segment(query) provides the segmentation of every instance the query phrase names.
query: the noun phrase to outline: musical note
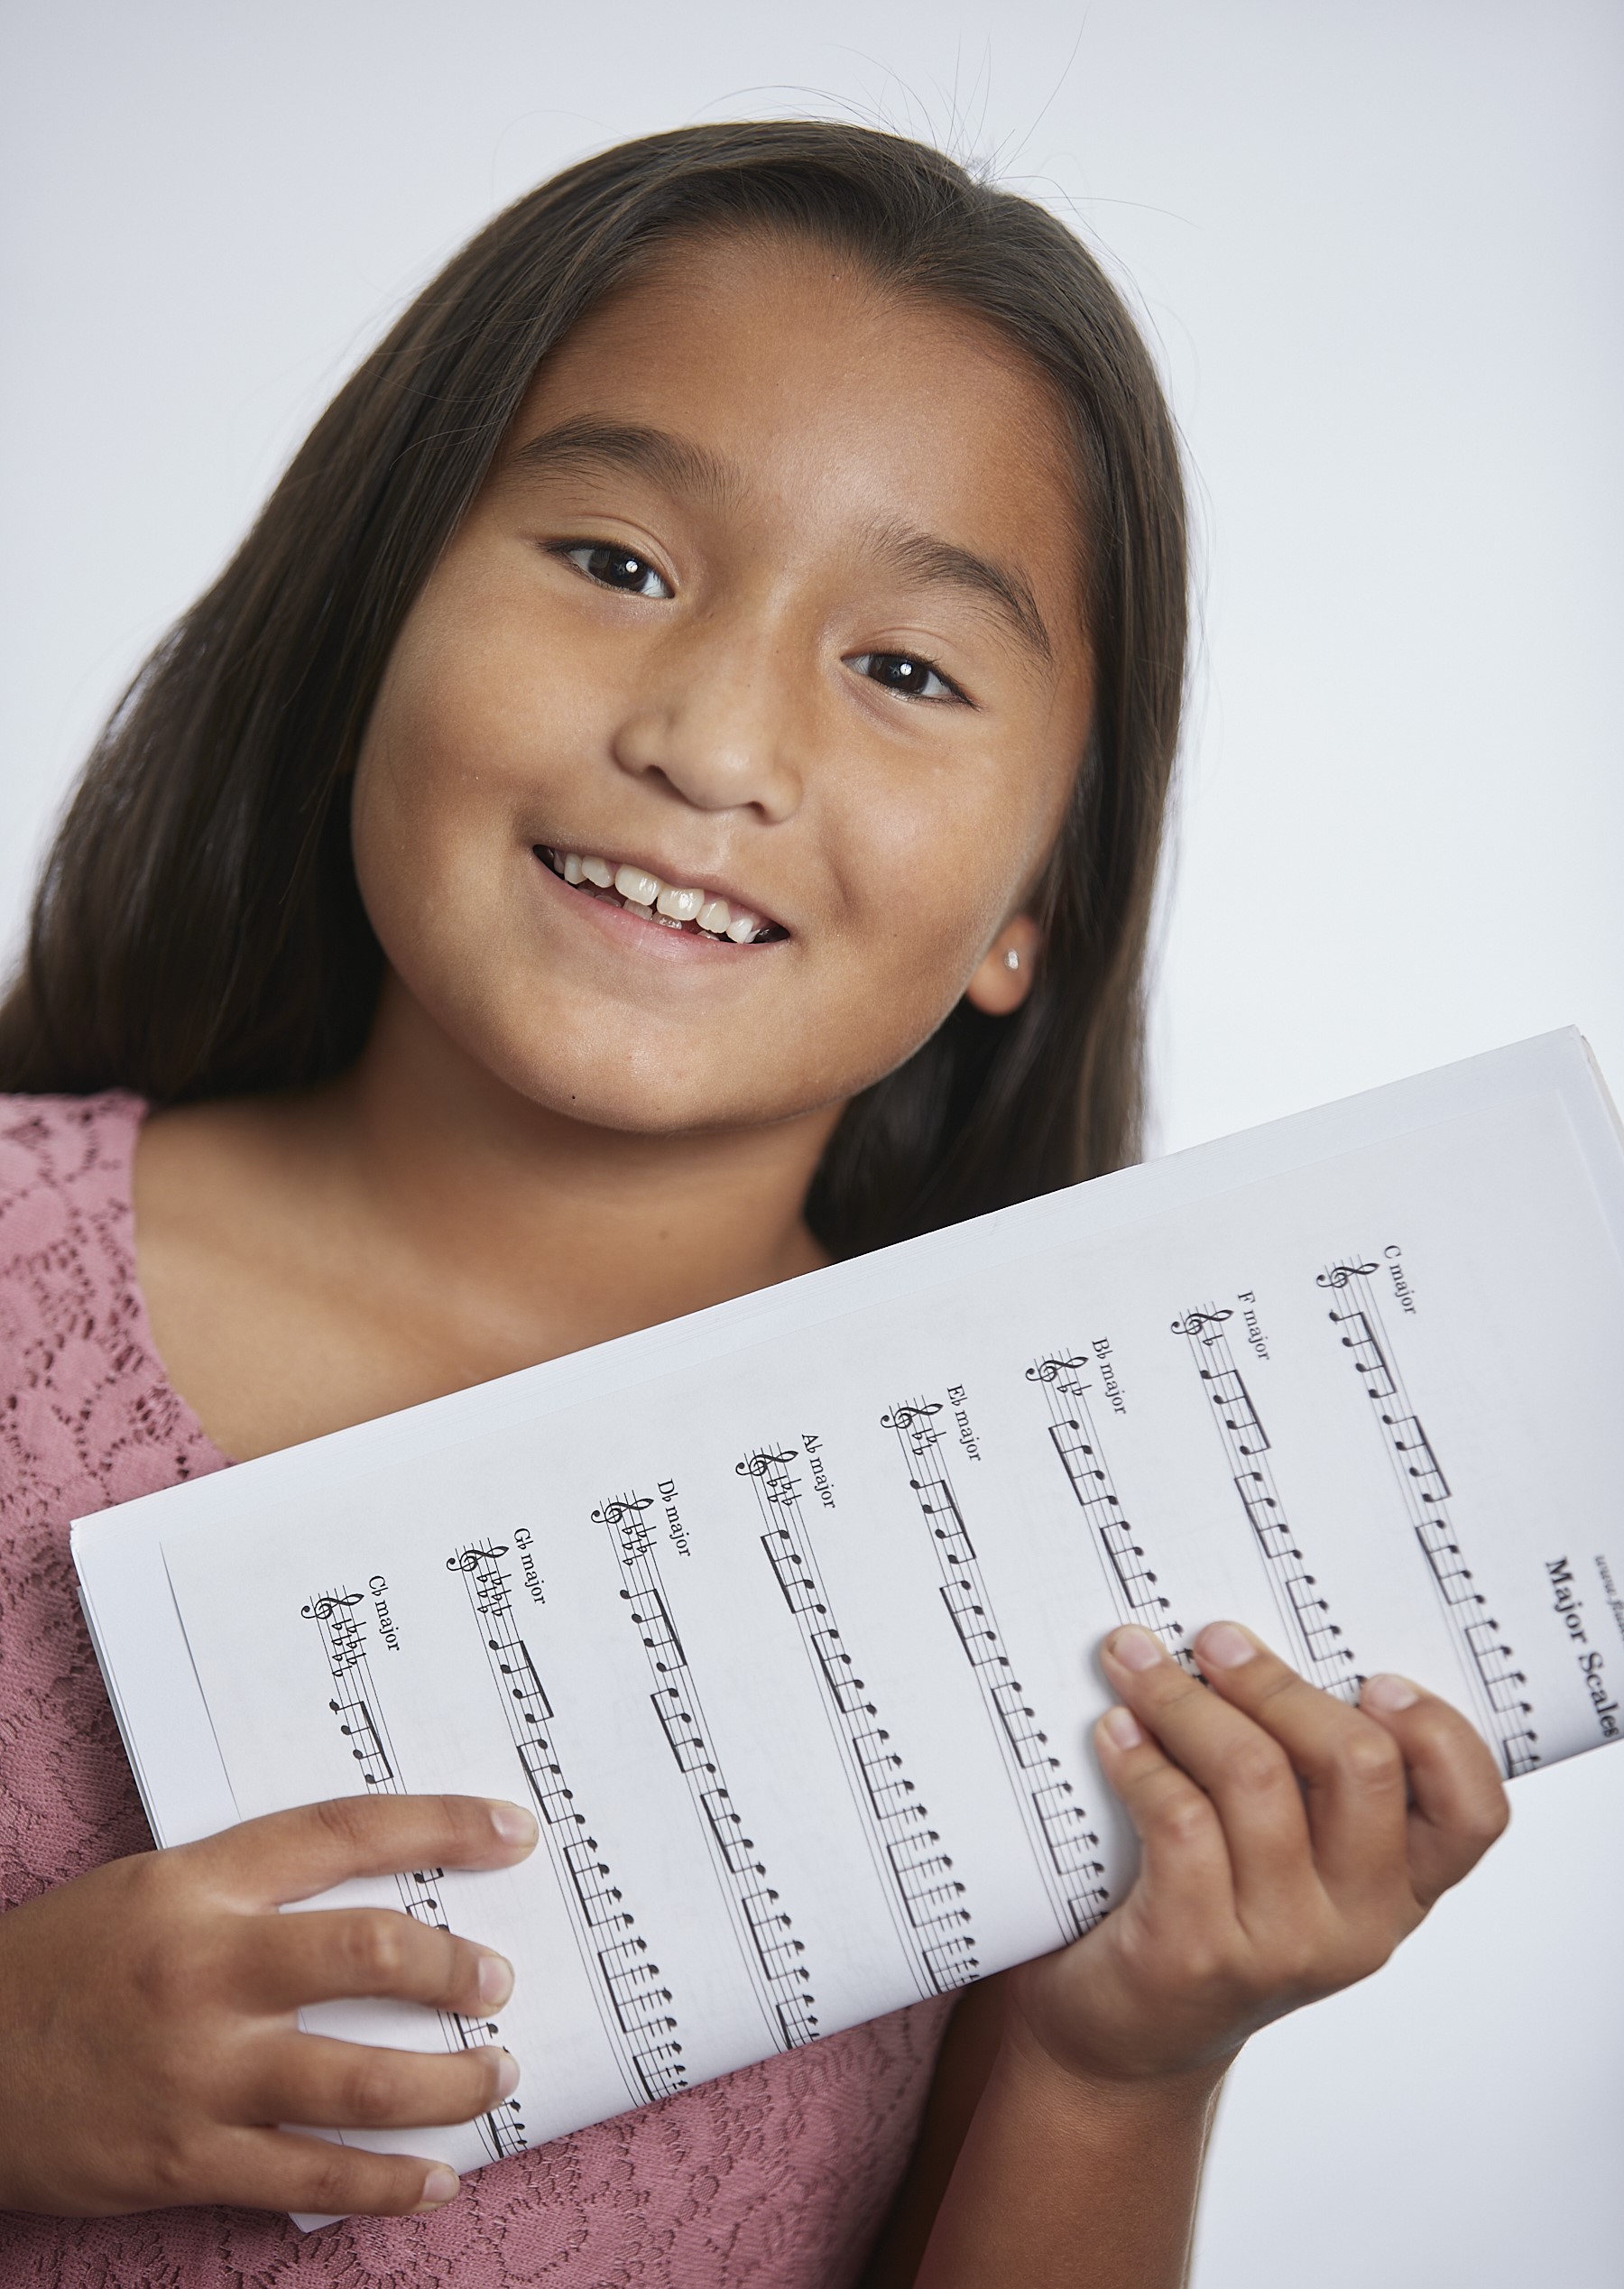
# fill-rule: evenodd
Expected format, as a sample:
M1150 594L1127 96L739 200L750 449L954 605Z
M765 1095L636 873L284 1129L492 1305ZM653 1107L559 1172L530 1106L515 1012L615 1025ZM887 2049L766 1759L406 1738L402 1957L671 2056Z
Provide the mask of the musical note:
M500 1673L509 1680L511 1692L526 1722L538 1728L551 1721L553 1712L541 1685L527 1647L521 1643L512 1660L499 1660ZM487 1639L487 1650L500 1654L504 1648L495 1640Z
M669 2039L678 2022L668 2009L644 2008L652 1995L668 2007L672 1998L662 1986L608 1860L567 1780L555 1737L555 1715L529 1646L513 1616L511 1578L501 1563L507 1547L487 1541L466 1545L448 1560L448 1570L462 1577L494 1685L499 1693L511 1740L541 1818L541 1831L583 1963L600 1998L600 2017L633 2105L687 2088L680 2044Z
M645 1601L646 1611L639 1611L633 1603L632 1617L642 1633L642 1642L650 1653L657 1670L663 1674L669 1669L684 1668L687 1662L662 1596L658 1592L648 1592ZM623 1590L622 1596L631 1600L632 1593Z
M1534 1712L1526 1694L1527 1681L1488 1606L1488 1597L1467 1561L1449 1510L1453 1494L1428 1436L1405 1390L1398 1357L1371 1283L1379 1269L1376 1262L1349 1260L1316 1275L1319 1288L1349 1292L1351 1308L1326 1314L1354 1366L1380 1429L1415 1536L1447 1622L1455 1634L1468 1683L1490 1737L1498 1740L1508 1777L1531 1769L1540 1762L1536 1733L1521 1721Z
M392 1766L384 1753L377 1729L366 1703L357 1695L345 1701L329 1700L329 1709L341 1716L340 1732L352 1742L350 1753L360 1767L363 1778L369 1787L381 1787L394 1777Z
M1048 1435L1082 1515L1120 1619L1151 1629L1189 1674L1196 1674L1193 1657L1184 1643L1184 1625L1174 1617L1173 1606L1123 1512L1086 1399L1082 1360L1054 1353L1026 1370L1027 1380L1043 1388L1049 1415Z
M328 1703L367 1788L396 1795L406 1793L388 1733L366 1650L364 1619L364 1593L336 1590L314 1597L300 1609L302 1618L316 1622L334 1691ZM447 1932L450 1925L441 1896L446 1869L435 1868L397 1872L393 1879L402 1910L423 1927ZM490 2156L496 2160L525 2150L528 2140L519 2102L510 2099L478 2118L477 2134ZM498 2021L439 2009L437 2017L447 2049L471 2049L501 2039Z
M996 1629L990 1625L984 1605L976 1601L973 1587L966 1582L950 1581L941 1586L940 1592L968 1657L974 1666L1010 1666Z
M966 1934L954 1936L927 1944L922 1952L935 1987L944 1992L973 1980L979 1969L973 1939Z
M792 1546L789 1534L781 1528L761 1538L790 1611L798 1616L812 1611L822 1611L816 1584L806 1571L799 1552ZM789 1500L789 1496L776 1495L769 1489L770 1500Z
M684 1774L715 1771L715 1765L709 1761L707 1743L688 1710L680 1705L680 1694L675 1686L658 1689L650 1698L678 1767Z
M583 1817L574 1810L573 1796L546 1740L525 1740L519 1743L519 1758L537 1804L549 1825L580 1824Z
M1295 1543L1269 1481L1259 1470L1251 1469L1235 1475L1236 1489L1265 1557L1270 1560L1300 1559L1303 1555Z
M662 1984L659 1966L647 1960L643 1942L622 1943L599 1952L599 1965L620 2025L627 2034L643 2034L657 2028L665 2034L678 2025L670 2012L671 1989Z
M1395 1451L1409 1458L1405 1466L1409 1477L1416 1481L1423 1500L1434 1504L1448 1500L1451 1491L1438 1465L1420 1422L1414 1415L1394 1416L1383 1412L1381 1419L1389 1429Z
M966 1907L945 1897L927 1897L941 1878L921 1879L924 1863L949 1865L912 1781L838 1629L820 1578L800 1506L798 1482L777 1450L764 1449L735 1465L735 1472L753 1484L764 1527L760 1542L798 1626L811 1668L825 1695L858 1808L865 1820L877 1869L886 1882L899 1936L910 1957L920 1993L947 1992L973 1980L981 1969ZM952 1511L935 1514L948 1522L943 1532L955 1535ZM772 1469L753 1467L763 1455L773 1462Z
M1368 1316L1361 1309L1340 1314L1333 1310L1327 1315L1333 1322L1349 1330L1340 1339L1343 1347L1351 1352L1353 1364L1365 1381L1367 1395L1372 1398L1391 1397L1396 1389L1384 1352L1372 1329Z
M1064 1939L1081 1935L1075 1897L1064 1879L1071 1871L1054 1829L1043 1819L1044 1785L1060 1765L1047 1749L1048 1737L1016 1677L946 1465L935 1453L928 1470L919 1468L920 1441L913 1426L942 1413L942 1402L918 1398L893 1406L881 1421L896 1432L908 1466L907 1482L931 1537L941 1577L939 1594L983 1697L1039 1872ZM1037 1363L1029 1377L1053 1398L1057 1391L1081 1396L1066 1379L1077 1363L1055 1354ZM1090 1442L1079 1437L1061 1452L1063 1460L1083 1456L1079 1474L1092 1501L1097 1499L1100 1483ZM1075 1433L1075 1416L1066 1418ZM1129 1554L1118 1548L1118 1564Z
M1224 1429L1232 1435L1237 1453L1249 1457L1267 1451L1269 1444L1245 1385L1238 1371L1232 1366L1220 1370L1203 1368L1199 1370Z
M684 1780L722 1879L742 1956L755 1985L764 2019L776 2044L791 2046L815 2039L819 2031L801 1943L791 1936L789 1914L778 1909L771 1945L764 1944L755 1913L765 1896L766 1868L725 1782L686 1651L674 1621L653 1542L616 1533L615 1504L605 1502L592 1515L609 1528L623 1582L621 1593L657 1684L650 1700ZM764 1450L737 1472L760 1486L786 1486L790 1455ZM803 1585L791 1551L780 1550L774 1570L793 1611L804 1607ZM629 1497L619 1506L641 1516L653 1498Z
M1225 1450L1233 1486L1244 1510L1289 1642L1294 1645L1306 1675L1324 1690L1346 1701L1356 1702L1361 1684L1353 1650L1330 1616L1329 1603L1306 1571L1300 1537L1288 1520L1269 1463L1270 1442L1247 1385L1236 1367L1223 1323L1233 1315L1227 1308L1196 1308L1173 1323L1173 1333L1184 1335Z

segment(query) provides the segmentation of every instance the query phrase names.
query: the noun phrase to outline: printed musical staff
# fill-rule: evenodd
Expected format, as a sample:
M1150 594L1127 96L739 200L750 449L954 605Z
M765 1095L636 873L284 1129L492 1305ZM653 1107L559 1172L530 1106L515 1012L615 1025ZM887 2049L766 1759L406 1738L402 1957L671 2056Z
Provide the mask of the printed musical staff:
M592 1515L609 1533L623 1575L622 1598L641 1641L655 1684L650 1703L684 1779L713 1857L743 1961L755 1986L772 2039L781 2050L815 2041L818 2030L802 1942L794 1936L790 1915L785 1912L723 1775L693 1675L670 1616L665 1586L651 1537L636 1525L651 1500L630 1494L604 1502Z
M921 1996L949 1991L974 1980L981 1970L963 1882L954 1875L954 1863L905 1769L904 1760L841 1637L800 1508L796 1452L763 1447L734 1465L737 1474L752 1482L764 1528L761 1541L820 1687L902 1947Z
M1172 1323L1172 1333L1186 1339L1228 1458L1232 1480L1266 1569L1288 1638L1311 1680L1341 1699L1356 1703L1361 1684L1354 1654L1334 1620L1316 1574L1309 1571L1296 1532L1286 1515L1269 1460L1270 1444L1250 1392L1233 1361L1226 1333L1231 1309L1215 1306L1191 1310Z
M1120 1619L1151 1630L1191 1675L1197 1673L1179 1622L1133 1527L1124 1516L1087 1401L1086 1360L1061 1352L1043 1357L1026 1368L1026 1380L1042 1390L1049 1413L1048 1435L1080 1509Z
M939 1592L982 1694L1063 1940L1079 1936L1101 1919L1110 1904L1093 1832L1013 1669L941 1449L942 1403L921 1398L894 1406L881 1420L897 1437L913 1495L929 1532L942 1578Z
M369 1791L394 1795L408 1794L384 1723L366 1651L364 1594L339 1588L316 1595L301 1608L302 1617L317 1623L335 1694L328 1703ZM398 1873L393 1880L404 1911L422 1925L445 1931L450 1927L439 1896L445 1870L438 1868ZM520 2100L512 2098L480 2118L476 2127L482 2142L494 2160L524 2151L528 2144ZM501 2040L498 2022L441 2010L436 2014L448 2048L475 2049Z
M1391 1336L1385 1324L1372 1283L1379 1265L1355 1258L1330 1266L1316 1276L1316 1285L1335 1299L1327 1315L1370 1401L1435 1591L1462 1656L1463 1670L1490 1737L1498 1742L1506 1773L1512 1778L1538 1766L1540 1755L1527 1678L1472 1568L1467 1564L1449 1509L1453 1492L1404 1387Z
M671 1995L636 1927L636 1923L567 1781L553 1737L554 1712L513 1617L511 1578L501 1564L507 1548L487 1540L465 1546L446 1561L448 1570L460 1574L503 1706L509 1732L540 1815L542 1834L617 2065L634 2106L669 2096L688 2088Z

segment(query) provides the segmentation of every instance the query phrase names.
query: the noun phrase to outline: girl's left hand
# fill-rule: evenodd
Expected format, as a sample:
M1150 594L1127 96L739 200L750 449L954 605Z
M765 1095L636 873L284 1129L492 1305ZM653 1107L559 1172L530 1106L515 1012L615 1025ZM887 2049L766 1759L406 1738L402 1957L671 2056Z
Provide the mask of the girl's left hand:
M1083 1940L1011 1975L1009 1998L1026 2032L1055 2063L1085 2081L1118 2082L1218 2072L1257 2026L1370 1974L1501 1833L1509 1814L1495 1760L1481 1736L1449 1705L1396 1676L1367 1679L1358 1710L1311 1686L1238 1625L1221 1621L1202 1631L1194 1647L1210 1691L1186 1673L1149 1632L1124 1627L1105 1643L1103 1666L1121 1703L1095 1729L1099 1759L1142 1841L1141 1871L1126 1899Z

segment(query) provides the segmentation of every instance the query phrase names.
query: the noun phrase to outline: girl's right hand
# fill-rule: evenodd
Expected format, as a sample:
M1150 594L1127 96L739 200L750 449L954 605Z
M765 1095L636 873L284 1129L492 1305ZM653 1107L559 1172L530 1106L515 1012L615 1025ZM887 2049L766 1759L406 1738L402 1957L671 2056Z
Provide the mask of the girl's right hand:
M505 2099L518 2080L514 2060L495 2045L447 2055L377 2048L300 2032L298 2007L335 1998L389 1997L481 2018L502 2007L513 1984L504 1958L399 1913L374 1908L275 1912L350 1878L431 1868L492 1869L513 1865L535 1847L536 1822L518 1805L462 1796L346 1797L245 1823L200 1842L115 1860L0 1916L0 2207L65 2216L126 2212L177 2204L221 2203L303 2212L404 2214L439 2207L457 2192L457 2175L443 2164L340 2146L277 2126L370 2127L444 2125L473 2118Z

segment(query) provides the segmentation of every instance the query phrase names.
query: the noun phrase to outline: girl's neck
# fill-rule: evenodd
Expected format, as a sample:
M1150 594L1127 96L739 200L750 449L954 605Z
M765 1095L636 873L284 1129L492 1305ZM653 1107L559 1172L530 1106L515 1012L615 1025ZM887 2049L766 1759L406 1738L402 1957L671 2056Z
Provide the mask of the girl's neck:
M802 1200L839 1108L769 1128L660 1137L595 1130L527 1103L465 1056L398 990L388 993L369 1048L349 1075L310 1093L191 1106L155 1116L143 1131L134 1171L138 1269L158 1349L176 1388L226 1453L242 1460L773 1284L825 1260L801 1214Z
M803 1221L803 1199L841 1108L762 1128L654 1136L592 1127L528 1102L466 1055L399 990L386 994L367 1052L344 1079L306 1100L292 1122L332 1178L427 1269L485 1294L505 1317L532 1311L580 1326L582 1341L655 1323L814 1268L826 1260Z

